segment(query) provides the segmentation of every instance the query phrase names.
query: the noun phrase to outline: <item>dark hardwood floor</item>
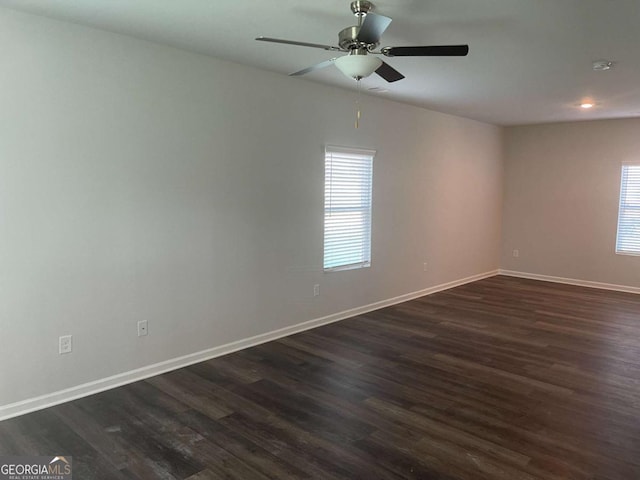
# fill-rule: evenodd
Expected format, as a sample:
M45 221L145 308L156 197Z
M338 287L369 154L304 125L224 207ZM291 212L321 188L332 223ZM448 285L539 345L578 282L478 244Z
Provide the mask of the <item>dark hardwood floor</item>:
M79 400L0 423L0 454L73 455L76 480L109 479L373 479L635 480L640 478L640 296L498 276L350 319Z

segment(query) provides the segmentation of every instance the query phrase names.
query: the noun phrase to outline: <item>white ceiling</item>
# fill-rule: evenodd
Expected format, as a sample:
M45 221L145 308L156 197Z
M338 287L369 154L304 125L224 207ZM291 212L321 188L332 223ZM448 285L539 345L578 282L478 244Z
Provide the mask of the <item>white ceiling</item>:
M406 75L406 79L389 85L375 74L363 81L363 88L381 87L389 90L376 95L445 112L503 125L604 118L640 117L640 0L377 0L377 13L392 17L394 21L382 37L382 46L457 44L470 44L470 56L455 58L390 58L384 60ZM1 6L93 26L285 74L290 73L335 56L332 52L300 47L256 42L254 38L261 35L318 43L337 45L337 31L355 23L347 0L325 0L314 2L301 0L0 0ZM345 78L334 66L299 78L355 89L355 81ZM606 72L593 72L592 61L602 59L615 61L615 68ZM584 112L576 105L587 99L594 101L597 107Z

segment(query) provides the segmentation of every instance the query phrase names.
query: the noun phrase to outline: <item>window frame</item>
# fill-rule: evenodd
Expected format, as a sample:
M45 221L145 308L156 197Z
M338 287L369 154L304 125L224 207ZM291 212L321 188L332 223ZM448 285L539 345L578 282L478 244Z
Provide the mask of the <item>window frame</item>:
M326 145L324 159L324 187L323 250L323 272L328 273L340 271L359 269L371 267L371 246L373 211L373 167L376 151L371 149ZM328 239L332 232L328 230L328 220L334 212L345 212L356 213L361 212L362 216L362 253L358 261L338 264L330 261L336 257L335 251L340 249L331 250ZM359 188L355 185L356 193L360 191L362 202L358 205L334 205L335 198L332 194L334 187L333 169L328 165L341 155L345 161L349 156L361 158L353 158L354 162L362 162L365 167L354 165L355 169L365 171L366 175L359 177L354 176L354 180L362 183ZM354 231L358 231L358 225L355 225Z
M636 205L627 203L627 192L630 185L638 189L638 194L640 197L640 162L630 162L628 163L623 163L621 169L621 174L617 224L615 253L619 255L640 256L640 218L638 221L638 233L631 235L621 235L621 229L623 220L627 211L636 211L638 216L640 216L640 202ZM637 244L636 248L621 247L621 243L628 243L629 239L633 241ZM637 171L631 174L637 178L630 182L628 169L632 168Z

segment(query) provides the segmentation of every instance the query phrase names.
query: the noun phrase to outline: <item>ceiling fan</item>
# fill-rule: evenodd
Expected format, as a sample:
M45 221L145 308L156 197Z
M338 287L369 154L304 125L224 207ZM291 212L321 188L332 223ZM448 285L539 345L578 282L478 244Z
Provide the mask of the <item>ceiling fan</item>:
M331 59L290 74L292 76L303 75L334 64L346 75L358 81L370 75L374 72L388 82L395 82L406 77L375 55L382 55L387 57L416 56L466 56L469 51L468 45L413 46L391 47L385 47L377 51L381 37L391 22L391 18L371 12L376 8L372 2L364 0L356 0L351 3L351 10L358 20L358 24L344 29L338 33L338 46L327 45L305 42L287 40L260 36L255 39L260 41L301 46L348 53L346 55Z

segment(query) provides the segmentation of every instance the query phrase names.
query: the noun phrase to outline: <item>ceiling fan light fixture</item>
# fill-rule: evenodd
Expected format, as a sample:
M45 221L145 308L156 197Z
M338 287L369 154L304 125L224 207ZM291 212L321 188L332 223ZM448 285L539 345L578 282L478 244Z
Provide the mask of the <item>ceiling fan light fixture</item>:
M356 80L368 77L378 69L383 63L379 58L368 55L346 55L336 59L335 62L336 67L345 75Z

